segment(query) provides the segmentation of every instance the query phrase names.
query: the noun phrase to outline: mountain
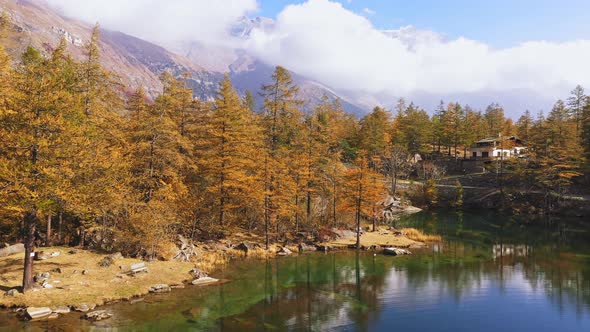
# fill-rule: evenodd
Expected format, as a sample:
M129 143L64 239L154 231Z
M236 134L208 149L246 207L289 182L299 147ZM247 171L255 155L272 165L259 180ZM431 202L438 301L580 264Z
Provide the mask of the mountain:
M248 90L254 93L258 105L262 106L263 99L254 92L259 91L262 84L266 83L272 75L274 68L250 55L246 50L234 46L248 39L251 33L256 29L267 31L274 28L275 22L269 18L257 17L253 19L241 17L229 28L230 36L234 38L232 46L224 45L207 45L197 42L186 42L169 47L192 61L201 65L207 70L228 73L236 89L242 94ZM321 100L325 94L330 100L339 99L345 111L360 116L366 113L370 108L358 103L353 102L345 95L337 92L321 83L292 72L293 80L300 88L299 98L305 100L304 109L308 111L314 108Z
M175 74L186 72L190 73L191 81L197 82L195 90L196 97L209 98L212 94L217 83L222 76L217 73L211 73L189 60L152 43L118 32L102 30L102 36L100 45L102 56L101 60L104 67L118 76L123 84L131 89L143 86L149 94L153 96L159 93L162 88L158 76L164 71L170 71ZM82 59L84 55L83 45L90 37L92 26L79 20L64 17L41 2L25 0L4 0L4 9L8 11L12 19L14 26L9 36L9 44L8 51L16 58L29 46L33 46L46 55L50 54L61 38L65 38L68 43L68 50L76 59Z
M154 96L160 93L162 88L159 77L162 72L168 71L179 77L183 74L188 73L187 85L193 89L195 97L204 100L210 100L215 97L218 84L223 79L223 73L229 73L236 88L241 94L250 89L258 99L258 106L263 104L256 92L260 90L261 85L269 81L273 68L248 55L245 51L221 46L204 45L194 42L189 42L167 48L155 44L120 32L102 29L101 48L102 56L101 60L104 67L117 75L123 85L131 91L142 85L149 95ZM7 10L14 24L8 37L7 49L16 59L29 46L35 47L45 55L49 55L62 37L68 41L68 50L75 58L82 60L84 56L84 44L90 37L92 26L79 20L63 16L42 1L22 0L3 0L3 10ZM366 112L363 108L350 102L322 84L293 73L294 80L300 87L299 98L306 101L304 108L308 111L315 106L324 94L333 99L340 98L346 111L359 115ZM274 22L269 19L259 18L255 19L241 18L232 28L232 34L237 39L246 37L255 29L272 28Z

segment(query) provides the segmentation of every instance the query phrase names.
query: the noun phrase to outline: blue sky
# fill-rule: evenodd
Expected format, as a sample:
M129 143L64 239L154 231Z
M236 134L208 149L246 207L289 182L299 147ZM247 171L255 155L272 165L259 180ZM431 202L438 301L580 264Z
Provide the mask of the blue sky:
M270 66L281 65L303 76L320 83L369 107L379 104L390 105L399 97L407 98L428 109L433 109L440 99L459 101L481 109L491 102L500 102L513 115L526 110L550 109L557 98L566 98L578 83L590 90L590 18L590 0L339 0L342 7L330 0L148 0L48 0L69 15L92 23L98 21L106 28L121 31L166 46L176 47L197 42L228 54L237 49ZM276 18L284 9L286 14L279 18L276 27L259 30L244 39L230 38L227 31L243 15ZM391 38L375 30L394 29L409 25L415 26L419 31L408 32L403 38ZM285 9L291 3L305 3L302 7ZM359 15L365 16L374 24L371 28ZM425 31L432 31L447 38L440 39ZM213 58L213 62L222 62L231 57ZM202 56L216 57L214 52Z
M462 36L487 43L498 48L514 46L522 42L534 40L543 40L559 42L580 39L587 39L590 35L590 0L480 0L340 0L344 7L358 13L362 13L371 20L378 29L395 29L405 25L413 25L420 29L432 30L452 38ZM261 16L274 17L288 4L305 2L300 0L259 0ZM363 13L365 8L372 10L374 14Z

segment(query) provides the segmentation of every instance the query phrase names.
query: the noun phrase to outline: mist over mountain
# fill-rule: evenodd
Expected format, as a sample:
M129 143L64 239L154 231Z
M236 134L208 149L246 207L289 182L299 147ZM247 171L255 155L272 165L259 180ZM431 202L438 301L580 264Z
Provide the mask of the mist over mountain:
M117 31L102 28L101 52L103 65L117 75L123 85L130 90L143 86L151 96L161 92L160 74L166 70L178 76L188 72L187 84L193 89L195 97L205 100L211 100L215 95L224 73L229 73L238 91L243 94L248 90L252 91L257 98L258 105L262 106L262 100L256 93L264 83L269 80L274 68L261 62L250 56L243 50L219 46L206 46L195 42L189 43L180 43L171 50L139 38ZM8 51L18 57L29 45L35 47L48 55L64 36L69 43L68 51L78 58L82 57L84 44L88 39L92 26L82 21L66 17L42 2L8 0L4 6L10 14L18 31L10 36L11 46ZM329 88L293 72L294 79L300 87L300 98L306 101L305 108L309 110L325 95L333 99L340 98L346 110L359 115L364 113L365 109L347 101ZM237 37L246 36L254 27L273 22L265 19L251 20L243 18L237 24L233 32Z
M553 100L565 97L571 88L588 77L577 63L590 53L589 43L583 40L566 43L530 42L506 49L495 49L483 43L461 37L454 39L434 31L421 30L409 25L397 29L379 30L366 18L343 8L341 4L326 0L311 0L301 4L288 6L275 18L255 17L256 1L229 1L226 5L199 1L175 0L166 5L156 2L148 6L136 1L127 1L123 4L106 1L89 1L80 6L78 2L68 0L26 1L8 0L5 6L20 20L23 30L21 38L40 48L48 48L52 45L42 45L41 40L57 41L64 35L71 39L71 52L80 55L80 45L87 39L92 22L99 20L103 26L105 66L121 76L122 82L132 88L142 84L152 95L161 89L157 76L163 71L170 71L177 75L188 71L190 85L199 99L211 99L224 72L229 74L241 94L250 89L255 94L268 79L273 67L280 64L290 70L301 89L301 98L307 101L305 108L309 110L322 95L341 99L346 111L361 115L378 105L391 108L399 97L411 101L430 112L442 101L464 103L481 110L493 102L499 102L510 116L517 117L526 109L536 112L550 109ZM117 5L117 13L107 10ZM546 54L546 58L537 57L540 52Z

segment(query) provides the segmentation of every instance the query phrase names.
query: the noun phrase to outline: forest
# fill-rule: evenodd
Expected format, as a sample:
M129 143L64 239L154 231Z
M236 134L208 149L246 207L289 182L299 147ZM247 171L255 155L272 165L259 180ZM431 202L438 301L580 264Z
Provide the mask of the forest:
M516 136L525 141L529 149L526 157L507 164L517 182L526 182L556 197L567 192L572 184L587 181L590 152L590 100L580 85L545 114L526 111L516 122L506 117L501 106L495 102L482 111L455 102L443 103L431 112L400 99L392 111L377 107L360 119L343 111L339 101L326 97L311 111L305 112L289 70L279 66L260 91L237 93L227 75L219 85L216 100L196 100L182 78L166 72L160 76L164 91L153 99L141 88L131 92L101 66L98 25L85 47L85 59L78 61L68 54L66 40L53 47L49 57L30 47L18 58L11 58L0 45L0 241L24 241L26 250L23 290L32 287L32 253L39 244L91 245L106 250L118 250L137 257L154 258L179 234L196 239L217 239L237 228L264 235L267 245L292 233L336 227L358 228L362 220L376 222L378 205L387 195L425 206L437 204L436 182L446 174L441 162L467 158L467 148L484 137ZM410 179L422 184L406 197L396 192L397 179ZM415 154L431 162L420 172L416 172ZM257 106L253 93L259 93L265 103Z

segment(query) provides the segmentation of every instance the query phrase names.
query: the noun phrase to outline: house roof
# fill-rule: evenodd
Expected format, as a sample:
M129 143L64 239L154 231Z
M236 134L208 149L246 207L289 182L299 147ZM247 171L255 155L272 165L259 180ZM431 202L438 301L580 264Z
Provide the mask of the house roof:
M490 138L485 138L478 141L475 143L490 143L499 142L501 138L497 137L488 137ZM522 141L522 140L515 136L503 136L501 139L504 141L511 140L518 141Z
M479 143L492 143L498 141L498 138L486 138L482 139L476 142Z

